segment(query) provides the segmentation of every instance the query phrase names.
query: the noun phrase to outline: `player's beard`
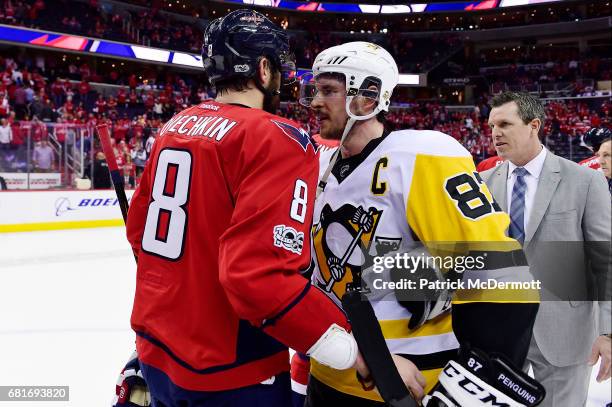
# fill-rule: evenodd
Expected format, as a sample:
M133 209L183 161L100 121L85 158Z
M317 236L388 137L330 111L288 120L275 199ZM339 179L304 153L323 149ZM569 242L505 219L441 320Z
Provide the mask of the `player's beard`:
M344 131L346 125L348 121L348 118L342 122L336 124L331 118L327 118L325 127L321 126L320 129L320 135L323 139L332 140L340 140Z
M264 94L263 106L263 110L267 112L272 114L276 114L280 106L280 73L277 73L272 80L267 88L265 88L266 92Z
M272 114L276 114L280 105L280 95L273 95L272 92L277 89L272 85L267 89L269 92L264 95L263 106L263 110L267 112Z

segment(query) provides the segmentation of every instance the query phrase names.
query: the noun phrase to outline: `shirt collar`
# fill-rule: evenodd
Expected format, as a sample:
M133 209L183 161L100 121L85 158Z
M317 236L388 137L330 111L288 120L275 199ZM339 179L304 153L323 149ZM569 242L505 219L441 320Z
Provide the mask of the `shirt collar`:
M525 165L523 166L528 172L532 176L537 179L539 179L544 163L546 156L546 149L542 144L540 153ZM509 179L512 176L514 171L517 167L516 165L509 161L508 176Z

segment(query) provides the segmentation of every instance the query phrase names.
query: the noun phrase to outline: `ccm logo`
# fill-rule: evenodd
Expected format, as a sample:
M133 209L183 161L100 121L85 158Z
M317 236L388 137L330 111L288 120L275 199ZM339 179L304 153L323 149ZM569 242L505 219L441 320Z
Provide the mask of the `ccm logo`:
M510 407L510 405L504 402L499 402L495 396L465 376L451 365L448 365L444 370L445 374L456 381L459 387L460 387L468 393L473 395L486 405L489 405L493 407Z

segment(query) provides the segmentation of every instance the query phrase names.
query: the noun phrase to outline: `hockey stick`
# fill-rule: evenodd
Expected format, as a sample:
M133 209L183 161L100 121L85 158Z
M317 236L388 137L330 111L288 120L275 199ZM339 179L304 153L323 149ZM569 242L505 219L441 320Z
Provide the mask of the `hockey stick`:
M349 285L342 299L342 306L348 317L352 328L352 332L368 368L382 398L390 407L417 407L417 403L406 387L394 363L372 306L368 299L363 297L360 287Z
M107 163L112 182L115 190L124 223L127 224L127 217L129 205L125 191L125 186L124 179L119 170L111 143L109 130L107 124L102 124L95 127L98 133L98 134ZM136 260L138 259L136 253L133 254Z
M129 205L125 191L125 186L124 179L119 170L111 144L109 128L106 124L95 126L106 158L108 168L119 204L124 222L127 226L127 217ZM131 397L138 398L139 402L150 402L150 394L148 387L141 374L141 379L145 385L140 385L130 384L131 389L126 392L127 396L123 396L127 399L130 404L135 400ZM129 377L138 379L134 368L125 370L135 359L138 366L138 354L135 349L126 367L121 373L120 378L121 393L116 394L112 405L114 406L120 401L119 396L124 392L123 382ZM136 263L138 263L138 255L133 250L133 253ZM133 372L128 376L124 376L127 371ZM141 404L145 406L150 404ZM134 396L131 395L134 391ZM123 403L124 399L120 402Z
M125 192L125 188L124 179L119 171L115 156L111 145L109 128L105 123L96 127L106 159L109 171L119 204L124 222L127 222L127 216L129 204Z

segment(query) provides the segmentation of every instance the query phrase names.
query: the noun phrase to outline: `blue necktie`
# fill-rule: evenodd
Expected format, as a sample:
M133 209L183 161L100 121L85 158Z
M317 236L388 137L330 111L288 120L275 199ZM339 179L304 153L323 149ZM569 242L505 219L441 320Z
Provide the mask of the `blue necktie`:
M522 244L525 238L524 223L525 201L526 184L524 178L528 173L523 167L518 167L512 172L517 176L513 187L510 210L510 217L511 221L509 229L509 236L517 240Z

